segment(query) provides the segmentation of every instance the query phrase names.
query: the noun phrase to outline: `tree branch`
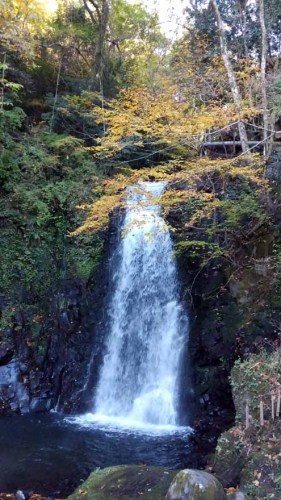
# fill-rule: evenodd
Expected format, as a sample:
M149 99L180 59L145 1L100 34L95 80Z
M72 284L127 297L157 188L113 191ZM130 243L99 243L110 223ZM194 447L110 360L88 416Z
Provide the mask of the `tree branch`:
M90 8L87 2L89 0L83 0L83 2L84 6L88 13L90 17L93 24L97 26L97 20L96 20L92 10ZM92 0L91 1L91 3L94 7L96 11L98 17L99 23L101 19L100 11L98 5Z

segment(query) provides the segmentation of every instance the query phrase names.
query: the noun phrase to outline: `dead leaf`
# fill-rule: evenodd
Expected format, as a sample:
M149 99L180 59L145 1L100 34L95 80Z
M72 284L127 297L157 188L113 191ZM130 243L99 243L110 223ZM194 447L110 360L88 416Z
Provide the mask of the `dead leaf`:
M261 475L261 472L257 470L254 471L254 476L258 479L260 479Z
M237 488L233 487L228 488L226 490L227 494L233 494L237 492L238 490L238 486Z

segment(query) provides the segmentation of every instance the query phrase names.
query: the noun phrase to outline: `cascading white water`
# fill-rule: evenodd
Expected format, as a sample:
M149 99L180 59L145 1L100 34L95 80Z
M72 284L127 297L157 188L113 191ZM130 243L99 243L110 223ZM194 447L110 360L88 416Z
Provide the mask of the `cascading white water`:
M110 326L108 334L107 349L100 375L95 397L93 417L99 420L114 419L138 425L174 426L178 424L179 373L181 352L187 339L187 316L179 300L177 275L170 234L161 213L157 200L165 189L165 182L143 182L129 189L125 219L123 223L123 237L117 250L118 256L111 301L109 305Z

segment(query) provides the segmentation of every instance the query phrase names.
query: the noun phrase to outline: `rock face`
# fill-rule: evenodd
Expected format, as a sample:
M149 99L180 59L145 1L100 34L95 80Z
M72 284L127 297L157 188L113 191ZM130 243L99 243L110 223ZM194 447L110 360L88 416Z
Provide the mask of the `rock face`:
M224 500L226 497L223 487L215 477L204 471L190 469L186 469L179 472L175 477L170 486L167 494L165 498L167 500Z
M69 279L64 290L58 290L46 306L47 311L45 319L38 319L36 335L31 331L28 316L18 313L14 320L14 327L9 331L5 332L6 337L5 342L0 338L0 415L18 414L44 412L56 407L68 413L77 408L80 403L80 396L87 372L88 363L96 350L98 354L102 339L99 333L99 313L102 309L107 283L107 254L105 253L103 261L88 283L77 282Z
M117 229L114 221L104 235L104 246L99 262L87 281L75 278L70 273L66 278L65 282L51 294L45 305L45 315L36 319L37 323L31 327L27 311L16 311L13 317L13 326L4 332L4 337L0 334L0 415L6 415L45 412L55 408L66 413L83 410L90 406L87 397L92 399L92 388L96 382L97 372L101 362L104 336L103 316L106 309L107 291L109 284L108 275L109 271L108 263L112 250L115 246ZM6 303L0 298L0 315ZM89 377L89 365L91 377Z
M0 367L0 413L2 408L9 408L12 413L14 409L15 410L20 409L21 414L27 413L29 409L28 404L29 399L27 391L24 385L20 379L20 373L19 364L16 359L12 359L10 362Z
M213 470L219 480L225 488L227 488L240 483L240 478L241 472L244 466L245 462L237 444L237 438L231 431L227 431L221 435L218 441L214 458L213 466Z
M38 332L35 342L27 317L23 314L19 314L15 319L14 327L9 334L9 351L6 347L7 355L0 353L0 415L32 413L48 411L56 406L59 400L66 410L71 409L72 403L71 399L75 393L80 373L84 370L90 355L91 341L91 333L82 319L82 315L87 316L85 304L90 292L70 282L69 287L64 293L60 291L51 298L50 309L52 313L38 325ZM60 309L63 300L64 310Z
M144 500L163 500L171 482L177 473L177 471L168 470L160 467L149 467L142 465L138 466L118 466L106 468L92 473L86 481L68 498L71 500L85 499L83 500L136 500L140 498ZM210 496L208 500L212 500Z
M281 180L281 143L277 144L275 143L272 153L267 166L266 169L266 178L271 179L279 181Z

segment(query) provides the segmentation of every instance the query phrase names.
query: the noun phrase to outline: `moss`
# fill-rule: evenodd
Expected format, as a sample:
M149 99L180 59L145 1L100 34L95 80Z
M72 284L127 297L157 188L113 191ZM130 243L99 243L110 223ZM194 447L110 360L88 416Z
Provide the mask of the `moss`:
M166 498L168 500L188 499L205 500L224 500L225 494L222 486L218 480L212 475L204 471L186 469L178 473L174 479L168 491Z
M158 467L148 467L143 465L139 466L128 466L119 466L111 467L93 472L85 482L68 498L72 500L84 499L87 500L107 500L111 499L134 500L140 498L147 500L162 500L165 496L169 486L177 471L173 471Z
M66 257L68 266L74 277L87 281L95 270L99 263L102 255L104 241L96 235L91 236L81 235L71 240Z
M224 487L230 487L232 486L236 487L240 480L240 475L245 461L242 454L243 443L239 438L239 433L238 435L230 431L226 431L219 437L213 462L213 469L216 476L220 480Z
M21 141L9 144L16 159L20 174L16 183L11 177L5 182L0 203L0 251L1 255L0 268L1 279L0 288L1 305L0 328L6 331L10 328L21 328L17 321L15 326L15 313L24 317L25 325L29 324L34 332L34 316L46 317L52 313L50 297L66 290L68 283L74 282L83 288L99 262L102 251L103 241L96 234L94 237L68 238L68 234L83 222L84 215L76 206L93 198L92 189L96 181L98 172L89 152L81 147L83 142L75 137L51 133L44 129L34 130L33 135L23 135Z

